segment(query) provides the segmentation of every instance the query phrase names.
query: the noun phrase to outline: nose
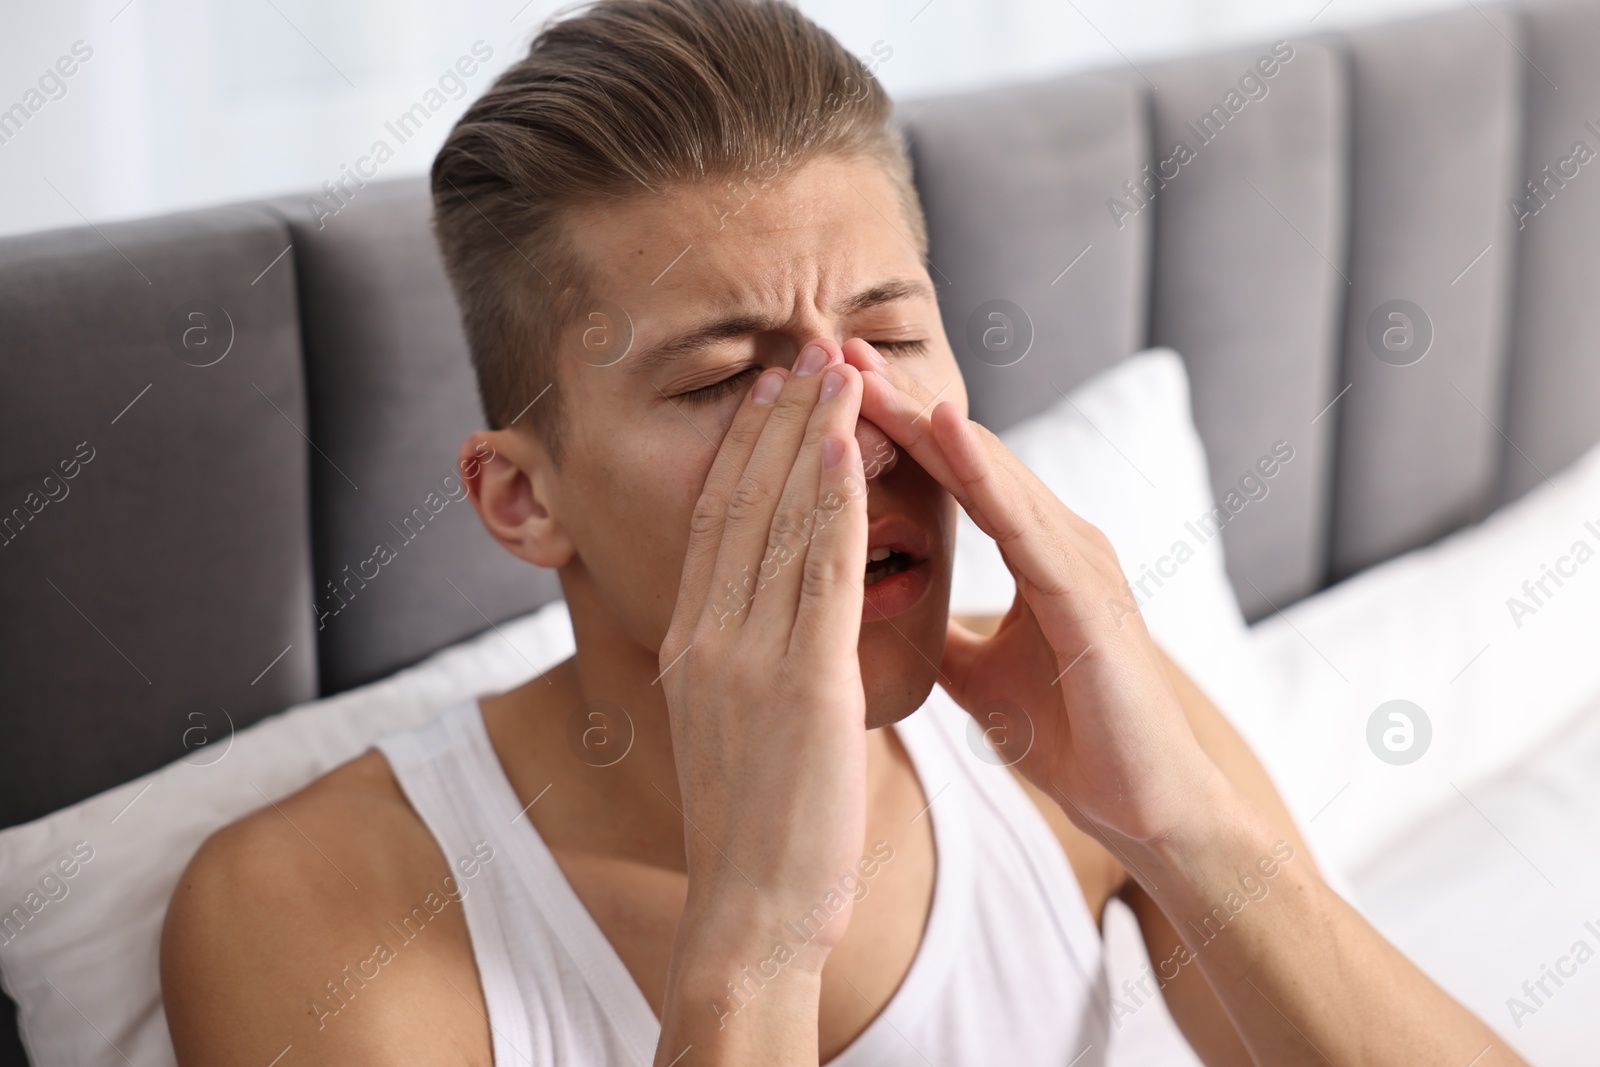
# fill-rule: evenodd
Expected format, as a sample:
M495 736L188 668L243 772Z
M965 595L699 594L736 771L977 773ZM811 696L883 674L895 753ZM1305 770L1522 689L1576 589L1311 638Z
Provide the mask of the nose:
M898 459L898 450L884 432L868 419L858 418L855 433L862 458L865 477L869 480L886 473L895 465Z

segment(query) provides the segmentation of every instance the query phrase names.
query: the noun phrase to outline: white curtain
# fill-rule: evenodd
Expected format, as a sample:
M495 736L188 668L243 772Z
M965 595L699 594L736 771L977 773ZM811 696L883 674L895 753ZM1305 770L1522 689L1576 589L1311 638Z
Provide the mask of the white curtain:
M140 216L281 193L315 190L349 168L384 177L422 173L457 115L523 50L540 23L561 5L542 0L0 0L0 234ZM1338 26L1464 2L1458 0L918 0L800 0L800 7L859 54L885 56L876 73L898 99L1085 69L1139 65L1164 55L1279 36L1300 39ZM378 162L371 149L382 139L394 153Z

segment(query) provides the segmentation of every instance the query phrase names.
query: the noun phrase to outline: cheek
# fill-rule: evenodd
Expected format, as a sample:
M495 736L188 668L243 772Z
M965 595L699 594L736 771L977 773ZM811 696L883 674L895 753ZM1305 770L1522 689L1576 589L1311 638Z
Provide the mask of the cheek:
M573 472L581 517L576 534L579 552L592 579L615 615L630 620L642 640L646 631L664 633L675 602L686 550L691 516L715 453L702 437L686 427L692 441L662 431L665 427L636 427L612 427L604 432L605 440L587 439L584 450L592 460ZM715 425L710 418L704 419L706 433L716 439Z

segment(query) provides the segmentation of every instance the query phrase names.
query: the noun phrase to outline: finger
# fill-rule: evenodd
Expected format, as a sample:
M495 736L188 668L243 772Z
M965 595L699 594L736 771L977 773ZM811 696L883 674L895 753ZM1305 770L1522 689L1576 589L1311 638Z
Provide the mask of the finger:
M1070 570L1091 565L1080 541L1088 526L1061 503L1024 467L1000 462L994 451L981 441L979 428L950 405L940 404L934 408L930 429L961 488L957 495L980 528L997 543L1021 585L1024 581L1047 595L1067 594L1076 584L1068 580ZM1047 515L1059 516L1059 524L1046 522ZM1017 468L1029 476L1026 484L1018 477ZM1047 498L1052 507L1042 508L1036 505Z
M797 358L763 426L748 461L728 497L726 511L703 614L704 622L718 630L744 623L755 596L760 567L782 491L795 464L819 392L824 369L840 361L839 346L832 341L815 341L807 345Z
M964 706L969 678L977 657L988 639L967 628L952 617L948 620L946 640L940 669L947 691L958 704Z
M946 407L969 428L966 439L986 451L994 465L1010 474L1020 488L1055 496L995 435L970 420L955 403L940 397L948 386L933 391L916 377L891 362L879 358L872 346L862 339L852 338L842 347L847 361L865 371L862 414L903 446L983 527L986 519L973 512L975 504L954 471L944 443L933 431L934 408ZM1087 523L1065 506L1074 527L1086 527Z
M879 357L875 350L864 340L852 338L843 346L846 357L857 367L866 366L862 413L899 444L968 512L986 533L991 532L988 520L976 512L970 494L954 470L941 442L931 430L934 409L945 407L955 411L955 404L940 399L949 386L931 390L915 376Z
M930 389L914 376L882 359L869 343L859 338L846 340L842 350L846 361L861 371L864 379L861 416L874 424L893 441L902 447L948 491L954 492L958 485L938 447L929 435L928 417L934 404L947 395L953 383L945 383Z
M879 360L869 343L852 337L843 348L852 365L866 368L862 414L904 447L963 507L983 532L998 542L1013 573L1047 590L1060 580L1060 571L1048 554L1054 549L1065 555L1062 539L1087 536L1092 527L1070 510L994 435L970 420L954 403L942 400L911 374L885 360ZM1013 558L1007 545L1032 528L1038 535L1029 542L1030 558ZM1043 530L1037 518L1045 513L1061 516L1060 529ZM1004 514L992 511L996 502L1003 499L1013 503ZM1028 501L1047 502L1048 507L1031 506Z
M837 517L846 500L837 493L830 495L821 491L824 439L849 435L859 449L860 443L854 432L858 416L861 375L843 362L834 364L824 373L817 403L812 412L803 444L787 480L770 529L769 543L760 568L757 595L751 608L750 625L787 636L794 626L805 574L805 563L814 541ZM864 576L866 553L864 546L856 565L858 579ZM852 485L853 492L865 496L865 477Z
M746 393L720 444L695 507L690 526L690 535L674 615L673 630L685 626L692 628L703 612L708 599L714 566L722 538L729 502L774 408L774 402L788 374L784 368L772 368L762 374Z
M800 577L800 586L789 650L796 657L816 657L804 661L837 664L856 661L860 633L868 524L866 479L858 442L849 428L830 430L819 449L819 503L837 502L837 507L809 542Z
M911 374L884 359L865 341L854 337L843 346L846 357L855 367L865 367L862 413L899 444L957 500L983 532L1000 543L1005 528L984 512L981 502L973 498L972 485L957 474L943 437L934 432L935 415L959 421L968 432L954 439L964 448L986 452L983 464L970 454L965 461L969 479L993 478L991 470L1013 473L1012 467L1026 471L1020 461L1007 465L988 453L1002 453L1012 458L1009 450L990 433L979 438L980 429L962 414L954 403L939 398L948 387L932 390ZM1038 492L1050 492L1027 471Z

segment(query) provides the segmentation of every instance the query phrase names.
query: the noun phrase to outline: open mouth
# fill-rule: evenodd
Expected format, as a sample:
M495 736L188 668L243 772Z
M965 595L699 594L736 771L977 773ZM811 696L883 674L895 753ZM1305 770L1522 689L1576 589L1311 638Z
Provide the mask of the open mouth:
M864 585L870 586L893 574L898 573L912 566L916 561L908 553L886 546L869 549L864 575Z
M910 610L920 602L932 584L931 545L928 531L905 514L880 515L869 524L863 586L863 622L868 623L890 618Z

